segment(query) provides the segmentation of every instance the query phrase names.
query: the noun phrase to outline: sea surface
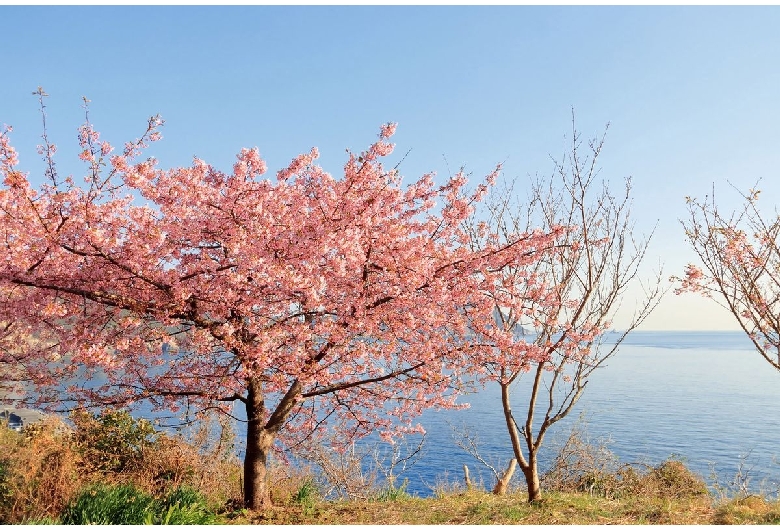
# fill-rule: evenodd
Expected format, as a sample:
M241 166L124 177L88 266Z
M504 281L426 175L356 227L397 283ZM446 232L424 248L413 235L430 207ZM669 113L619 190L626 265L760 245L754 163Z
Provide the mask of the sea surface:
M681 459L712 486L738 487L745 482L734 478L741 470L750 491L775 495L780 485L780 374L762 359L742 332L635 332L628 336L616 354L592 374L583 396L567 418L553 426L540 451L542 472L550 463L557 449L575 425L586 433L591 442L603 442L623 463L634 462L656 465L669 458ZM498 469L506 465L512 456L502 412L498 386L494 384L475 394L464 398L470 405L470 409L457 411L427 411L419 420L426 431L423 456L400 477L408 479L407 490L421 496L430 496L437 484L462 481L464 464L468 465L472 475L481 476L487 487L492 487L494 479L490 470L458 446L455 441L465 430L478 434L481 457ZM523 393L531 383L521 381L513 398L513 410L519 423L527 406Z

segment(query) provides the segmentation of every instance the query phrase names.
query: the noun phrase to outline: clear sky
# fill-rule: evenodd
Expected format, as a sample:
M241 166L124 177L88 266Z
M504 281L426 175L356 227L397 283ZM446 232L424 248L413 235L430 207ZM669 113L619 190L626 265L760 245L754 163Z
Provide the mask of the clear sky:
M35 147L40 141L40 120L32 91L42 85L48 93L49 135L58 145L61 172L78 174L76 128L82 120L81 95L91 99L91 119L106 139L118 146L140 134L149 115L160 113L166 121L163 140L150 151L163 167L190 164L193 154L227 171L241 147L258 146L273 172L299 153L318 145L323 167L337 175L345 159L344 149L361 150L373 141L382 122L398 121L397 154L411 150L400 169L410 179L435 169L442 178L462 165L479 177L503 161L507 177L551 173L550 156L560 157L570 133L572 106L576 111L578 127L586 137L599 134L611 122L602 164L604 178L618 182L627 175L634 178L634 212L638 233L647 233L657 224L645 276L662 261L665 276L681 273L685 263L694 260L678 221L686 215L684 196L703 196L714 186L726 207L735 196L727 181L745 190L761 178L762 202L768 210L780 203L780 13L779 7L354 7L0 7L4 48L0 89L0 123L12 124L23 169L43 174ZM736 325L711 302L690 294L680 297L670 293L643 329L732 329ZM635 304L630 297L623 304L629 309Z

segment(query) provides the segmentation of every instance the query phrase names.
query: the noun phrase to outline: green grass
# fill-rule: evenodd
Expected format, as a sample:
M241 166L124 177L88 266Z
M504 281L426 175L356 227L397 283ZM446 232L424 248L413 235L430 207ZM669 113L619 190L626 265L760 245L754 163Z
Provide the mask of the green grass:
M148 514L145 523L150 524L195 525L203 525L214 524L218 522L218 517L208 506L207 500L198 492L191 488L185 487L179 487L168 495L160 504L155 513Z
M153 512L155 507L155 499L150 495L129 484L114 485L94 484L81 492L64 510L62 516L63 524L89 525L94 524L106 525L111 524L123 525L142 524L146 521L148 514Z
M380 502L394 502L409 499L411 496L405 490L409 481L405 480L401 485L396 487L392 483L386 486L384 489L380 490L373 500Z
M195 525L212 524L218 522L217 516L208 508L202 495L190 488L179 488L170 493L165 499L157 500L150 495L130 484L109 485L105 484L94 484L81 492L64 510L61 519L63 524L90 525L94 524L105 525L124 525L157 524Z

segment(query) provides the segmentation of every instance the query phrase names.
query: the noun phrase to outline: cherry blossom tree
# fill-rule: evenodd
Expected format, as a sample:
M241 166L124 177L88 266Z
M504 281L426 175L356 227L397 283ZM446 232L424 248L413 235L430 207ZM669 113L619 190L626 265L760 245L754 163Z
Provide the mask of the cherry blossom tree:
M776 369L780 371L780 250L777 245L780 234L780 217L776 212L771 215L762 214L758 207L759 189L750 189L747 194L741 194L744 201L741 208L729 214L722 214L717 207L713 193L702 201L688 197L689 218L683 224L688 241L700 259L701 265L687 264L684 277L675 277L678 283L676 293L697 292L712 299L732 313L741 328L750 338L759 354Z
M635 282L650 239L634 239L630 211L631 182L627 179L617 195L607 184L598 182L598 160L605 138L589 142L590 152L583 159L580 136L573 127L571 149L549 179L536 179L525 207L521 207L511 187L488 200L482 220L475 217L470 224L471 248L476 252L487 246L500 246L535 227L539 233L553 234L555 251L542 253L537 261L523 263L507 262L483 288L492 319L482 319L483 325L476 331L482 343L492 346L493 357L484 365L488 379L501 387L501 408L515 457L494 491L503 494L517 464L526 481L529 502L539 499L542 493L538 465L539 453L546 435L553 425L567 416L582 396L591 374L617 352L618 346L655 308L664 292L659 277L643 286L644 298L636 307L633 317L622 331L610 333L613 319L629 286ZM517 416L512 403L521 403L521 414Z
M271 179L265 178L266 166L257 148L241 150L230 173L223 172L196 158L191 166L162 170L154 158L140 159L143 149L160 138L161 118L151 118L144 134L117 152L93 127L88 117L78 134L86 175L83 182L59 175L45 130L39 150L45 162L45 183L36 188L21 170L6 127L0 135L0 228L3 245L0 257L0 321L30 338L22 354L5 358L36 390L37 405L55 407L64 400L87 406L122 406L144 401L159 409L220 410L229 414L235 404L245 409L247 425L244 477L246 506L255 509L270 504L267 470L269 454L325 428L337 428L343 443L375 431L386 437L418 429L411 420L427 407L452 407L463 376L470 374L489 351L467 340L469 325L464 308L487 303L477 294L486 276L509 262L522 268L551 248L552 235L534 231L469 249L462 224L497 176L498 168L470 196L462 193L467 180L461 172L439 187L430 173L404 187L397 169L387 170L381 160L392 152L393 123L382 127L378 140L360 154L350 154L339 179L316 166L317 150L300 155Z

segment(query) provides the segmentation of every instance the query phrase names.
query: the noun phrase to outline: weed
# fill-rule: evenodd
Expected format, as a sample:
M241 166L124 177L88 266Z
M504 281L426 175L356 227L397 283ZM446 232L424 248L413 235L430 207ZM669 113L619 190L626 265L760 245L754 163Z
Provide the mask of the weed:
M201 525L214 524L217 520L216 514L207 507L206 499L198 492L189 487L178 487L166 497L152 517L147 514L147 524L184 525Z
M446 472L442 475L438 475L435 480L434 484L424 483L429 488L430 488L436 498L442 498L448 496L466 493L469 491L483 491L484 489L481 483L475 484L472 481L470 487L457 479L450 477L449 473Z
M572 492L576 491L608 497L612 497L615 493L618 468L618 458L608 449L609 439L601 439L592 442L588 435L585 417L581 415L560 447L551 467L540 478L543 490L549 491Z
M765 499L756 495L749 495L749 496L734 499L723 503L717 508L714 522L717 524L746 524L751 523L772 524L776 524L780 523L780 501L769 502Z
M657 494L660 496L678 498L687 496L708 495L708 490L706 484L703 479L688 469L685 464L678 460L667 460L660 465L653 469L652 475L658 482Z
M617 457L608 449L603 439L591 444L582 425L576 425L562 446L550 469L541 478L543 489L547 491L562 492L580 492L609 499L617 499L634 496L673 498L707 495L708 489L703 479L689 470L681 460L671 458L654 467L641 464L627 464L619 465Z
M313 480L307 477L301 484L293 496L293 502L307 508L313 507L319 499L319 492Z
M381 489L374 499L379 502L392 502L409 499L411 496L406 490L409 480L405 479L400 486L395 487L392 479L385 488Z
M311 464L318 470L317 481L321 488L323 498L328 499L371 500L382 494L387 488L382 486L383 481L389 483L392 491L392 482L396 476L403 473L416 463L423 453L424 437L416 443L410 443L405 439L389 446L385 442L367 443L352 443L344 448L337 438L318 437L310 439L296 448L295 457Z
M176 504L187 506L197 504L205 504L205 498L201 493L190 487L186 486L180 486L167 495L164 501L165 506L170 506Z

